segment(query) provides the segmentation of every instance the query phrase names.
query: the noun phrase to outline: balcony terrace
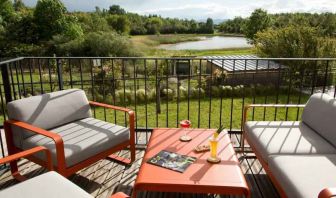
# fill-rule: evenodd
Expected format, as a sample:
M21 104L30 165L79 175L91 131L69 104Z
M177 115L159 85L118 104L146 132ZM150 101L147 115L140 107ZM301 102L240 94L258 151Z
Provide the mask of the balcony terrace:
M136 132L136 161L130 166L126 166L117 162L106 159L99 161L69 177L71 181L95 197L108 197L115 192L122 191L131 196L133 186L149 139L153 129L163 127L170 128L179 127L179 121L183 119L191 120L193 128L218 128L221 124L228 130L243 172L250 188L251 197L279 197L278 192L258 160L248 145L245 156L242 152L242 142L241 138L244 106L248 104L304 104L312 94L318 92L327 93L335 97L335 73L336 59L328 58L236 58L215 57L199 58L178 57L170 58L95 57L78 57L74 58L60 57L27 57L0 62L1 69L0 100L1 123L7 119L6 103L17 99L70 88L79 88L84 90L90 100L121 106L128 107L136 112L135 128ZM248 120L300 120L303 109L295 108L285 108L281 109L273 108L259 108L251 111L248 116ZM92 108L94 116L102 120L127 126L126 114L103 108ZM232 195L192 194L178 193L147 192L141 192L139 197L240 197ZM33 177L47 171L39 166L25 160L20 160L20 168L27 177ZM1 166L0 190L13 185L17 183L11 175L7 165ZM228 72L211 66L213 62L224 64L229 61L233 71ZM1 148L0 157L7 156L5 136L2 131L0 140ZM255 64L254 70L247 69L251 64ZM120 151L120 155L130 155L125 151ZM263 68L258 68L259 62L263 62ZM272 67L272 63L277 63L277 67Z

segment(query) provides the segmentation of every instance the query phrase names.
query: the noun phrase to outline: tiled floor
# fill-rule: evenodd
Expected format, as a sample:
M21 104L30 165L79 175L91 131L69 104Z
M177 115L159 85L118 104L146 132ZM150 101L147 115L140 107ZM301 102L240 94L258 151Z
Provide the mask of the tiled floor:
M102 160L82 170L69 178L73 182L95 197L100 198L107 198L115 192L122 191L130 195L132 192L132 187L133 185L144 154L144 150L137 150L137 161L130 166L125 166L116 162L108 160ZM240 158L242 168L251 189L252 197L262 197L266 198L279 197L278 193L273 186L265 172L261 167L260 163L256 159L251 157L247 158L243 158L238 154ZM144 197L153 198L160 197L164 198L169 197L212 197L236 197L238 196L222 195L204 195L188 194L176 193L142 192L138 197ZM34 164L25 160L20 161L22 173L30 177L41 174L45 170ZM5 171L0 177L0 190L15 184L16 182L10 175L9 171ZM119 154L127 156L129 152L125 151L121 151ZM234 137L232 142L235 142Z

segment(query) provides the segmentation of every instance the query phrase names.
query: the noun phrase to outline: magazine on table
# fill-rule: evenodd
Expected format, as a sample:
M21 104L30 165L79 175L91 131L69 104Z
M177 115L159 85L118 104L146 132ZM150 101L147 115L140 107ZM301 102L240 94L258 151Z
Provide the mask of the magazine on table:
M183 155L176 153L164 150L163 150L148 160L147 163L148 163L165 168L182 173L193 163L196 161L196 157L186 156L188 155Z

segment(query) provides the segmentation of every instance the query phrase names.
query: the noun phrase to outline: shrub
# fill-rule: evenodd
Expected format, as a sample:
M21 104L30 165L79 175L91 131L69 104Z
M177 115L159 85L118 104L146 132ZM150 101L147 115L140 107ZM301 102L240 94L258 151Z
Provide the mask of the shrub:
M180 95L180 99L184 99L188 97L188 89L182 86L179 87Z
M244 87L243 85L237 85L239 86L235 86L233 89L233 96L238 96L236 97L242 96L244 89L243 91Z
M136 89L136 94L137 102L141 102L139 103L144 102L146 101L145 89L138 89L137 91Z
M232 90L233 92L232 86L222 86L223 92L223 96L226 96L227 97L232 95Z
M204 89L196 87L195 88L191 88L190 91L190 97L193 98L199 98L197 97L203 98L205 96L205 92Z
M221 90L219 86L212 86L211 89L211 96L214 97L220 97L221 95L222 90Z
M174 97L174 91L173 90L168 88L169 89L164 89L162 90L162 94L166 97L168 97L168 99L173 99Z
M133 100L133 98L132 91L131 91L127 89L125 91L123 90L118 90L115 92L116 102L119 103L124 104L128 104L132 102Z
M112 104L113 102L113 96L111 94L107 94L109 95L106 95L105 99L105 103Z
M126 103L129 103L127 104L134 102L134 92L130 90L126 89L125 91Z
M156 99L156 89L154 88L152 89L147 92L147 100L150 101L155 101Z
M244 95L247 96L252 96L252 95L254 91L251 87L244 87Z

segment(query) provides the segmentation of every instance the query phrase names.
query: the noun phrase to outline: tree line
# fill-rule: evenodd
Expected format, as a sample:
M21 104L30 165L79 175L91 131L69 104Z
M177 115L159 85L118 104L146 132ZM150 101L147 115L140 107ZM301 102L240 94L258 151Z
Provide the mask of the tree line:
M246 38L248 38L249 42L255 45L258 54L265 57L304 57L308 58L325 57L336 57L336 13L323 13L319 14L305 13L292 13L268 14L267 11L260 9L256 9L249 17L245 18L237 17L231 20L226 21L219 25L219 30L228 33L233 33L244 34ZM299 67L315 67L315 64L308 65L304 63Z
M291 25L306 26L312 27L317 29L321 35L330 36L335 36L336 32L336 13L325 12L320 14L316 13L289 13L269 14L264 10L260 9L256 9L251 15L250 17L244 18L239 16L232 19L227 20L219 24L218 28L220 32L228 33L241 34L249 34L253 30L250 30L258 27L257 21L262 22L263 28L272 28L274 29L286 27ZM261 21L262 18L265 21Z
M106 9L100 9L98 6L94 12L69 12L60 0L38 0L35 8L31 8L24 5L22 0L4 0L0 2L0 57L31 56L37 55L78 56L139 56L140 54L132 49L132 45L127 35L161 34L184 33L214 33L214 27L213 20L209 17L206 22L198 22L191 20L172 18L166 18L156 15L151 15L145 16L133 13L127 12L118 5L113 5Z
M127 12L118 5L112 5L107 9L96 8L94 12L69 12L60 0L38 0L36 6L32 8L25 6L21 0L1 0L0 5L0 57L37 56L142 56L141 52L135 50L128 35L188 33L214 33L214 23L210 17L204 22L198 22L194 20L171 18L166 18L156 15L143 15ZM244 34L250 43L254 44L259 54L270 57L335 57L336 49L335 39L336 35L336 13L328 13L315 14L307 13L292 13L270 14L261 9L257 9L247 18L238 17L226 21L218 26L219 32Z

